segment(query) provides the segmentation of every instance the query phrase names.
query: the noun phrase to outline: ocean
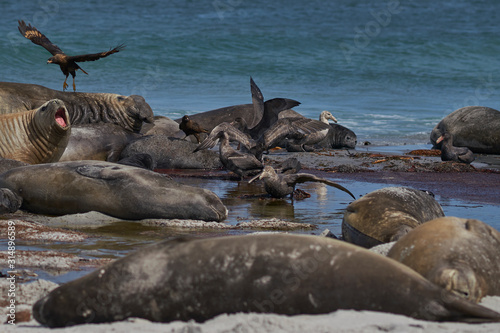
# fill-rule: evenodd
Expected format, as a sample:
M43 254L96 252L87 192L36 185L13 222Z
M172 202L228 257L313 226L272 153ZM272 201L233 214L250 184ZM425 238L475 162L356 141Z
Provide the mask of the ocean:
M123 95L138 94L144 96L156 114L174 118L231 105L251 103L249 79L253 78L262 91L265 99L280 97L292 98L302 102L295 110L308 117L317 118L322 110L330 110L342 124L357 133L359 145L367 141L383 145L429 144L429 132L445 116L457 108L469 105L482 105L495 108L499 103L500 33L500 2L492 0L477 1L455 0L431 1L363 1L359 0L327 1L312 0L244 1L240 0L174 1L93 1L40 0L36 1L0 1L2 20L0 27L0 80L39 84L54 89L62 89L64 77L57 66L45 64L50 53L21 36L17 29L17 20L21 19L35 26L67 54L97 53L125 42L126 49L99 61L80 63L89 76L79 71L76 79L77 91L118 93Z

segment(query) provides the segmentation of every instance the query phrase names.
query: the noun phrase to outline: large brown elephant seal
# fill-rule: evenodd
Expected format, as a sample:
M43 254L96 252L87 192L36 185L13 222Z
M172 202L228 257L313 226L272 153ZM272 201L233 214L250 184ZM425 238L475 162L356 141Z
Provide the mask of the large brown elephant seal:
M141 134L129 131L120 126L109 123L98 123L94 124L89 124L72 126L71 134L66 149L58 161L94 160L114 162L119 161L122 150L130 143L142 137Z
M444 134L449 132L453 137L453 142L456 147L468 147L473 153L500 154L500 111L491 108L478 106L467 106L459 109L451 113L439 122L431 132L430 139L437 149L441 146L435 141Z
M180 184L168 177L146 169L100 161L76 161L34 165L12 169L0 175L0 188L8 188L23 199L21 209L35 213L53 215L62 215L97 211L120 219L135 220L151 218L170 219L191 219L211 221L223 221L227 216L227 209L215 193L205 189Z
M406 266L386 257L338 240L310 235L262 235L232 236L191 240L180 239L164 241L145 247L83 277L60 286L36 303L33 308L33 317L42 324L51 327L58 327L86 323L96 323L122 320L132 316L159 322L196 320L201 322L225 313L251 312L284 314L288 315L329 313L341 309L368 310L394 313L427 320L466 320L500 321L500 313L470 302L437 286Z
M31 164L44 163L58 161L68 143L71 131L68 112L64 103L60 100L55 99L45 103L36 109L23 112L8 114L0 114L0 157L7 159L12 159Z
M148 123L153 122L153 111L143 97L137 95L125 96L109 93L96 93L64 92L50 89L40 85L6 82L0 82L0 113L15 113L37 108L47 101L53 99L61 99L65 104L70 116L70 121L72 125L102 122L113 123L135 132L139 132L144 121Z
M434 283L474 302L478 302L481 298L487 295L500 295L500 232L488 225L478 220L452 217L444 217L429 221L413 230L395 243L388 253L388 257L392 258L410 267Z
M443 210L437 201L431 195L426 192L405 187L387 187L369 193L358 199L347 206L342 223L342 233L344 240L368 248L384 243L395 241L419 225L432 219L444 216Z

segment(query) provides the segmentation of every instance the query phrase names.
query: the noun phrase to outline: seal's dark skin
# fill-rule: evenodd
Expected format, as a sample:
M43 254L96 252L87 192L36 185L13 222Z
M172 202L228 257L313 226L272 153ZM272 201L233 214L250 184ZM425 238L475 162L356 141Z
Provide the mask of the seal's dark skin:
M42 324L51 327L122 320L129 317L137 317L159 322L196 320L202 322L221 314L245 312L272 313L291 315L329 313L339 309L369 310L394 313L427 320L500 321L500 314L456 296L437 286L404 265L393 260L339 240L309 235L263 234L246 236L234 236L187 240L168 240L148 246L76 280L67 283L57 288L33 306L33 317Z
M53 215L60 215L81 213L96 211L118 218L128 220L137 220L151 218L176 219L190 219L210 221L223 221L227 216L227 209L217 195L209 190L180 184L166 176L143 168L101 161L76 161L34 165L12 169L0 175L0 188L7 188L22 198L22 209L35 213Z
M449 114L438 123L432 131L429 138L436 148L440 149L440 144L436 142L438 138L448 131L453 137L455 146L469 148L473 153L496 154L500 154L500 111L491 108L478 106L468 106L459 109Z

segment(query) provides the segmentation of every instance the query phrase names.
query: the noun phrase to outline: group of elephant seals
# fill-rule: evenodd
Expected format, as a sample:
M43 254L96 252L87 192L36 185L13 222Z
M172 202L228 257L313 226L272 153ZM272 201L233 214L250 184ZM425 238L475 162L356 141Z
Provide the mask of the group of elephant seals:
M65 149L70 138L71 128L68 112L64 103L60 100L55 99L46 102L36 109L23 112L7 114L0 114L0 157L8 159L12 159L31 164L46 163L53 162L59 160Z
M63 101L67 109L70 116L71 125L95 123L101 122L112 123L123 127L130 131L139 132L144 122L149 123L153 122L153 111L143 97L136 95L126 96L109 93L96 93L64 92L50 89L40 85L6 82L0 82L0 113L15 113L38 108L47 101L53 99L59 99Z
M387 187L369 193L349 204L346 209L342 223L342 233L343 239L354 244L368 248L385 243L397 240L414 228L427 221L444 216L443 210L437 201L431 195L426 192L405 187Z
M408 266L432 282L459 295L473 302L477 302L486 295L493 295L500 296L500 232L480 221L472 219L465 219L453 217L444 217L429 221L416 228L396 242L388 252L388 256Z
M75 161L33 165L12 169L0 175L0 188L8 188L22 199L21 209L40 214L61 215L97 211L123 220L136 220L152 218L169 219L190 219L210 221L223 221L227 216L227 209L216 194L205 189L180 184L168 177L146 169L100 161Z
M85 323L99 323L123 320L129 317L137 317L157 322L185 321L192 320L202 322L221 314L240 313L272 313L288 315L329 313L341 309L366 310L388 312L426 320L483 321L500 321L499 313L463 299L439 287L401 263L345 242L329 238L307 235L262 234L258 235L232 236L188 240L184 239L167 240L140 249L79 279L68 282L52 291L33 305L33 317L44 326L59 327Z
M454 145L460 147L468 147L473 153L500 154L500 111L491 108L478 106L468 106L459 109L449 114L439 122L431 132L430 139L437 149L440 147L436 142L439 137L446 133L450 133L453 137Z

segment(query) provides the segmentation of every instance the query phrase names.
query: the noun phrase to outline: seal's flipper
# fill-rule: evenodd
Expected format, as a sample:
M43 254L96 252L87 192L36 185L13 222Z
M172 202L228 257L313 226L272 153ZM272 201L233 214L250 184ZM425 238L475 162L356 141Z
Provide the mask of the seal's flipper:
M23 201L22 197L21 197L7 188L0 188L0 214L9 213L13 213L17 211L20 207L21 206Z
M120 169L120 166L112 167L108 166L96 165L82 165L84 166L77 167L75 171L79 174L83 176L96 179L108 180L112 180L120 178L112 171L110 172L111 169L116 170Z

